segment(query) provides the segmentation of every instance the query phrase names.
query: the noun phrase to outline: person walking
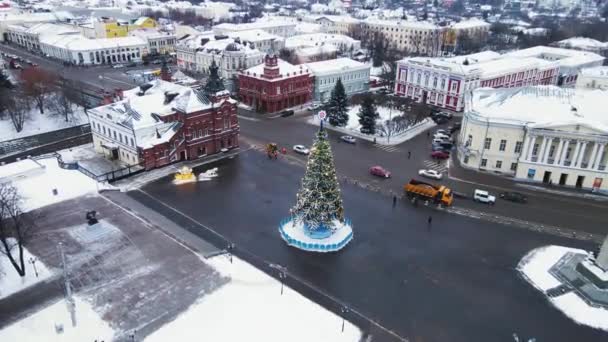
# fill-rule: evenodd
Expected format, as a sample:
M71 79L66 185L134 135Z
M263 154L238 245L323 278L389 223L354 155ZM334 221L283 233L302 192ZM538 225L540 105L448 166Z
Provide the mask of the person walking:
M428 226L430 226L432 223L432 216L429 216L427 222L428 222Z
M393 208L396 207L397 198L396 195L393 195Z
M408 160L411 158L411 151L408 151L408 158L407 156Z

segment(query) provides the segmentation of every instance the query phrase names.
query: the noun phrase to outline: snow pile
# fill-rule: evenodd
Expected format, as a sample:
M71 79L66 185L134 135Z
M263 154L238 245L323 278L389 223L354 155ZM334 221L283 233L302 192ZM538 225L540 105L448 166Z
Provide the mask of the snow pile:
M114 335L113 331L107 323L103 321L93 309L91 305L77 296L74 296L76 312L76 317L77 323L76 328L72 326L70 315L65 300L61 300L15 323L0 331L0 341L39 342L71 342L94 341L111 341ZM56 326L62 326L64 332L58 333L56 332Z
M23 253L26 273L25 277L21 277L16 271L6 255L0 254L0 299L7 297L14 293L18 292L39 282L48 279L53 273L41 262L43 261L36 260L35 264L38 275L37 277L33 267L29 260L33 257L24 246ZM14 257L17 261L19 260L18 247L15 246L11 252ZM9 243L11 244L15 243L14 239L9 239ZM3 252L4 252L4 247L0 247Z
M44 114L40 114L38 108L34 107L30 110L21 132L16 132L12 122L8 116L5 120L0 120L0 136L2 141L10 140L44 133L60 129L71 127L88 123L88 118L82 107L74 106L74 114L66 123L65 116L50 112L46 109Z
M386 121L404 115L399 110L381 106L376 107L379 117L376 122L376 134L372 135L362 134L360 131L359 116L358 116L360 105L356 105L349 108L348 113L349 118L346 127L334 127L325 123L324 127L357 137L365 140L372 141L376 140L376 143L383 145L396 145L411 139L420 133L434 126L434 122L428 118L426 118L419 122L406 128L399 132L393 132L390 137L384 136L382 128L386 126ZM319 125L319 119L315 116L308 120L309 124Z
M342 319L307 299L285 285L283 295L280 294L281 286L279 282L247 263L234 257L232 265L226 258L218 257L205 261L213 266L222 274L233 279L229 283L194 304L184 313L146 338L144 342L189 341L253 341L278 342L288 341L292 342L327 341L338 342L343 341L358 342L361 336L359 329L347 321L344 332L341 332Z
M26 177L11 180L13 184L17 189L23 200L22 208L25 212L56 203L88 194L96 193L98 189L110 189L114 187L103 183L99 183L78 171L59 168L57 161L53 156L49 158L37 160L38 163L44 167L44 172L37 174L31 174ZM24 160L5 166L0 166L0 174L3 174L3 167L9 167L16 170L20 167L29 168L31 161ZM52 193L56 188L57 194Z
M549 269L555 265L566 253L588 254L583 250L559 246L547 246L533 250L524 257L520 262L517 269L523 274L532 285L543 292L561 285L561 282L549 273ZM546 297L550 302L567 316L577 323L608 331L608 310L590 306L574 292L570 292L556 297Z

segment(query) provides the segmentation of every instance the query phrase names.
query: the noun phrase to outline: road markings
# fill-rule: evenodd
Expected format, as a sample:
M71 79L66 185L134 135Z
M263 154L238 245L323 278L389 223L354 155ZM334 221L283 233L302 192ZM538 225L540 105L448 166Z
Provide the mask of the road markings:
M378 148L388 152L399 152L400 150L400 149L393 145L382 145L376 144L375 146Z
M426 168L436 170L434 171L441 172L445 172L449 169L447 163L439 161L439 165L437 161L428 160L424 160L423 163Z
M240 119L248 120L249 121L253 121L257 122L261 120L259 119L250 117L239 115L236 116Z

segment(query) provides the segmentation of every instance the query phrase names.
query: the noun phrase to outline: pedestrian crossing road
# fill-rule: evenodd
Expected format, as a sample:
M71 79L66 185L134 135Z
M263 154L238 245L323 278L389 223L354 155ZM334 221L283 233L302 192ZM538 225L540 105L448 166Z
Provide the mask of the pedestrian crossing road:
M401 150L397 147L392 145L384 145L376 144L375 146L378 148L388 152L398 152Z
M446 173L448 169L448 165L447 160L424 160L423 163L425 168L428 169L432 169L438 172L445 173Z

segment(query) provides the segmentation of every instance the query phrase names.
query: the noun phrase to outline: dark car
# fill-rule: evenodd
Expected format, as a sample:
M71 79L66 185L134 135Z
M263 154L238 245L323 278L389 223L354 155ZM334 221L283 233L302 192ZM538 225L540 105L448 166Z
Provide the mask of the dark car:
M499 195L502 199L518 203L527 203L527 197L524 195L520 193L516 192L504 192Z
M433 116L432 119L436 124L443 124L448 122L449 120L449 119L443 116Z
M460 129L461 127L461 123L459 122L457 122L452 125L448 127L448 131L452 133L453 133Z
M433 143L432 146L432 151L442 151L450 153L449 152L450 148L448 148L444 146L440 143Z
M292 110L287 110L282 112L281 113L281 117L288 117L294 115L294 111Z
M431 157L435 159L446 159L450 158L450 156L449 152L445 151L435 151L431 153Z

